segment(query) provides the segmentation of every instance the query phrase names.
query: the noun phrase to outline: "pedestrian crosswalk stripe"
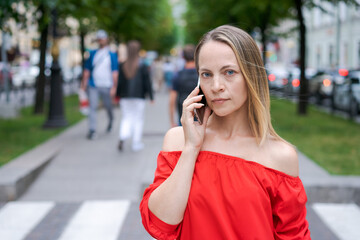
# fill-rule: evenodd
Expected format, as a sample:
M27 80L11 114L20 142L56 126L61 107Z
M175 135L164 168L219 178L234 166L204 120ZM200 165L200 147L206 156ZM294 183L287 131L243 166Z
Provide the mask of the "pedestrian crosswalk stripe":
M13 240L20 240L24 238L43 218L54 206L54 202L9 202L1 209L0 214L0 239Z
M342 204L320 203L313 204L313 208L315 211L334 233L342 240L360 240L359 222L360 224L360 211L359 207L355 204Z
M140 221L137 227L142 229L140 217L138 213L138 203L132 203L128 200L117 201L90 201L71 203L71 207L61 207L65 203L45 202L10 202L3 204L0 203L0 240L48 239L61 240L94 240L139 239L153 239L143 231L139 234L132 234L134 230L134 221ZM327 226L326 231L331 231L333 235L337 235L336 239L345 240L360 240L360 231L358 231L358 224L360 221L360 209L358 205L351 204L315 203L311 205L312 212L318 216L318 221L322 221ZM129 233L135 238L128 238Z
M120 232L122 226L128 211L130 205L130 201L122 200L124 201L88 201L84 203L69 222L59 240L99 240L97 239L106 240L115 240Z

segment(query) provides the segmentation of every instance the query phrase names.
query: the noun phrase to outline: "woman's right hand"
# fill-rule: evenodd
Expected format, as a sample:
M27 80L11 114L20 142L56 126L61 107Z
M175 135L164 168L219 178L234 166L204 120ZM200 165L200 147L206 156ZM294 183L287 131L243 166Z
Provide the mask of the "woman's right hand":
M206 106L203 122L203 124L198 124L200 123L194 120L194 109L198 109L204 106L200 102L203 96L204 95L198 95L199 91L199 87L196 87L183 102L183 110L181 118L181 121L183 128L185 140L185 144L184 147L190 147L195 149L199 151L202 145L204 139L207 122L211 112L210 107Z

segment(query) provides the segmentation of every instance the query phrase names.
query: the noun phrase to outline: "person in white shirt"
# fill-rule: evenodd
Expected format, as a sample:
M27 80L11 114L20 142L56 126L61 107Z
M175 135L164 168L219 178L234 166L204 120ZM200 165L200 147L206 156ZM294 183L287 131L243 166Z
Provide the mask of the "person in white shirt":
M96 35L99 48L90 52L90 55L85 64L81 88L84 90L88 89L90 110L89 113L89 129L87 138L91 140L96 138L96 126L97 128L96 114L98 105L99 97L100 96L106 109L108 116L107 132L111 131L113 119L112 102L112 98L115 96L116 92L118 76L118 62L117 54L110 51L108 44L108 34L103 30L99 30Z

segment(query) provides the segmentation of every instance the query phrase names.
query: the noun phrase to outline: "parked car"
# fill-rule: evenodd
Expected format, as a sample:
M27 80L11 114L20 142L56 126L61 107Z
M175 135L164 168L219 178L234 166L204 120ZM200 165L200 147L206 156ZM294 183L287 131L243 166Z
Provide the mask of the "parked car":
M360 70L356 70L354 71L350 71L348 75L345 79L343 84L335 84L333 94L333 108L343 110L349 112L350 116L355 116L359 114L360 108Z
M318 104L322 104L323 100L326 99L331 99L332 97L333 92L333 88L335 84L341 84L343 83L345 78L344 74L340 74L339 71L318 71L309 81L309 95L315 97L317 105Z
M14 87L31 87L35 85L36 79L39 74L39 67L37 66L32 66L34 65L30 66L14 66L11 68L13 73L13 83Z
M286 84L284 88L284 92L288 95L292 95L297 94L300 90L300 82L301 78L300 73L301 75L300 69L296 67L289 69L288 83ZM307 68L305 71L305 76L308 81L314 76L316 72L315 70L311 68Z
M284 88L284 87L288 82L288 73L287 69L283 66L279 65L275 65L267 67L267 71L269 83L269 88L271 89L275 89L280 90Z

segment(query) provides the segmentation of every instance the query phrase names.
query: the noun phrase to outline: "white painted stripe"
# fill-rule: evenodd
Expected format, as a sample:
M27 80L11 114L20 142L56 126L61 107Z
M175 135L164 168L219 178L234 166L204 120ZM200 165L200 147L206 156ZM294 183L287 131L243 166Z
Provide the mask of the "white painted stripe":
M75 215L71 220L63 233L58 240L115 240L120 232L122 226L128 211L130 205L130 201L124 201L88 201L82 204L82 205Z
M316 212L321 218L336 235L342 240L360 240L360 232L359 228L360 218L360 211L359 207L355 204L336 204L314 203L313 208Z
M20 240L24 238L46 215L54 206L54 202L9 202L1 209L0 214L0 239L13 240Z

